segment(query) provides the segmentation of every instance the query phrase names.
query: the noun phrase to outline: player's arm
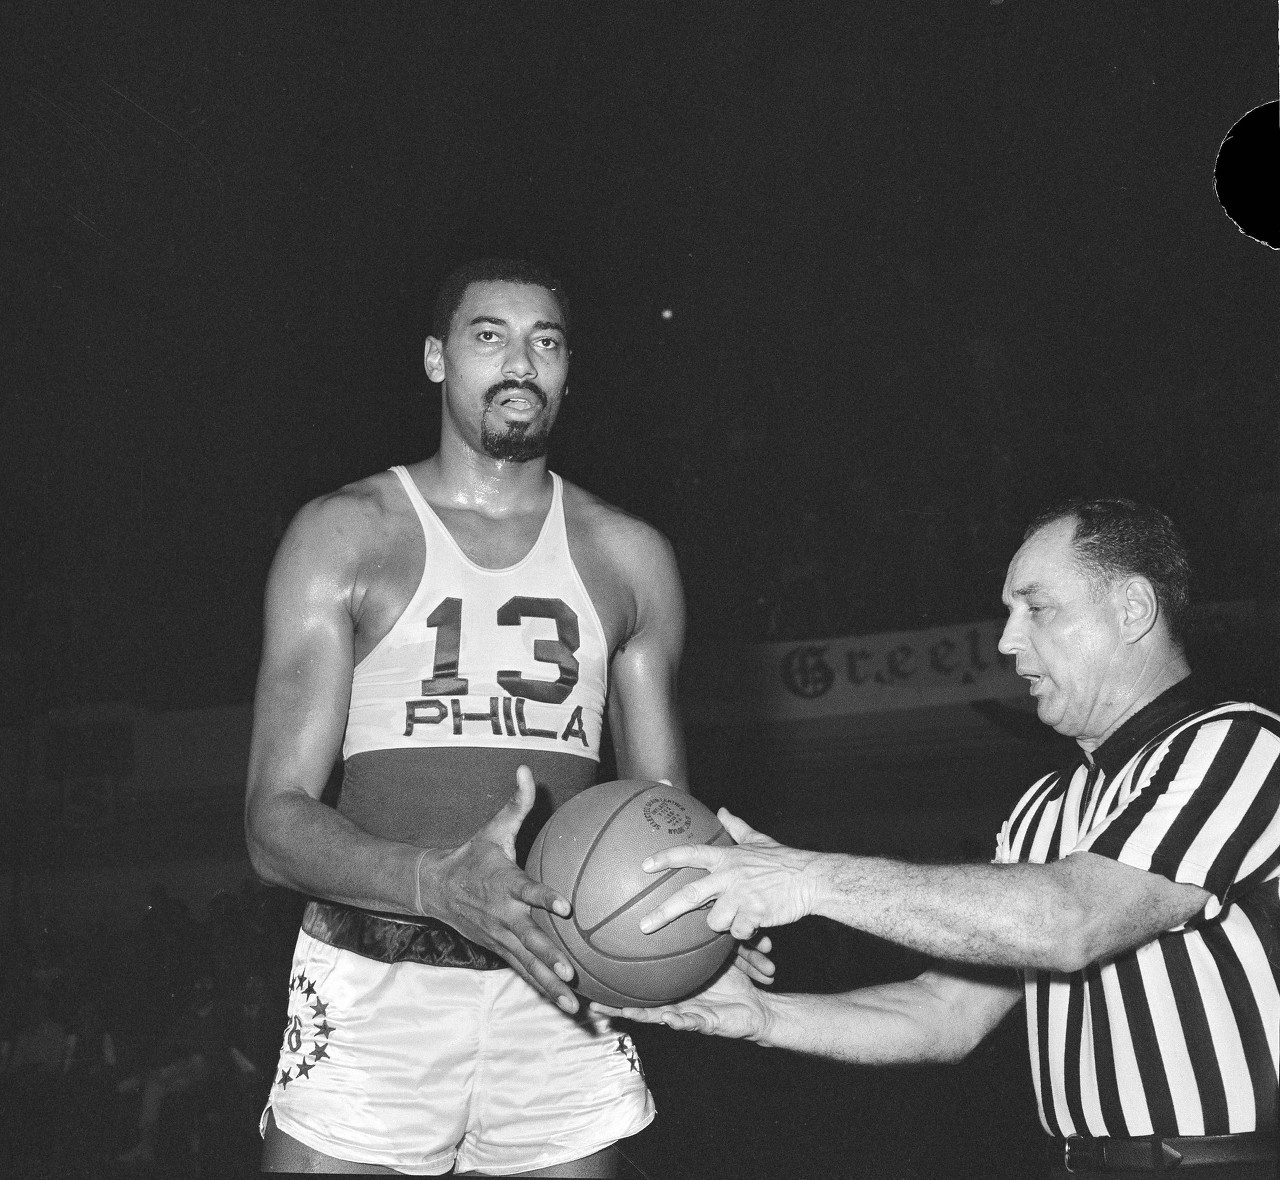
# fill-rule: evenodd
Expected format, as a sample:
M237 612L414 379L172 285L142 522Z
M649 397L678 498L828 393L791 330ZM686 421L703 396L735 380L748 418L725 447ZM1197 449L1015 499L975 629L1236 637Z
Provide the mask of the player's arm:
M437 917L504 957L523 977L572 1012L578 1003L562 980L572 977L572 968L530 917L532 904L568 915L569 905L549 888L531 880L515 863L514 836L533 802L536 789L528 769L520 770L515 797L467 843L457 848L423 848L369 834L319 800L339 750L346 722L353 668L353 601L360 579L361 553L356 539L368 530L367 506L339 494L304 507L287 532L268 579L263 654L256 697L245 816L247 844L254 869L267 882L366 908Z
M973 1050L1020 1000L1023 990L1011 972L989 972L937 967L913 979L829 995L775 994L757 988L736 968L724 973L698 995L664 1007L614 1009L594 1004L593 1008L640 1022L665 1024L672 1028L718 1036L751 1039L762 1046L787 1049L862 1065L883 1065L957 1062Z
M374 837L319 800L339 752L346 722L354 661L352 598L361 560L355 539L367 526L364 506L339 494L305 505L286 532L270 572L266 589L263 649L256 692L245 813L247 846L254 871L267 882L366 908L413 913L416 905L415 867L421 850L412 845Z
M685 606L679 572L671 546L657 530L628 517L623 532L609 531L615 550L615 560L631 590L635 617L629 634L614 654L610 669L609 718L619 777L669 782L681 790L689 790L686 755L677 697L677 680L685 633ZM738 947L738 965L762 985L772 982L775 966L767 956L772 947L766 935Z
M718 898L708 915L708 925L744 937L760 928L790 923L807 914L819 914L935 957L953 962L1070 972L1138 946L1198 915L1210 896L1207 891L1088 852L1077 852L1049 865L917 865L879 858L805 852L780 845L722 809L721 820L738 842L737 848L685 847L662 851L645 864L655 872L682 864L706 868L709 873L677 893L641 923L643 929L654 930L680 914Z
M612 656L608 714L620 779L667 780L680 789L688 790L687 762L677 700L677 676L684 643L685 607L680 578L672 548L660 532L630 519L620 545L615 541L615 554L634 601L634 619L629 633Z

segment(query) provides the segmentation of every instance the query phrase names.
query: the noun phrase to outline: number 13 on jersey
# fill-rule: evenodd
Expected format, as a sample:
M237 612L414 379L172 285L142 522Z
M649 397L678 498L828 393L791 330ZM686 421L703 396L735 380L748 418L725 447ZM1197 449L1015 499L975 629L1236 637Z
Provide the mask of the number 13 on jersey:
M466 711L460 698L469 696L469 678L460 675L459 660L462 644L463 601L450 596L442 600L426 619L427 625L437 631L432 676L421 682L421 699L406 701L406 736L411 736L416 725L438 725L449 719L453 733L461 736L465 722L485 722L495 735L558 739L566 741L577 739L590 746L583 726L581 704L572 710L562 731L534 727L525 720L526 700L559 706L568 698L578 680L579 664L576 655L580 642L578 618L574 610L560 599L514 596L497 609L495 623L500 627L519 627L525 618L548 618L555 622L557 639L535 639L532 652L537 662L553 665L559 670L556 680L528 678L522 669L497 669L495 679L508 696L489 696L486 711Z

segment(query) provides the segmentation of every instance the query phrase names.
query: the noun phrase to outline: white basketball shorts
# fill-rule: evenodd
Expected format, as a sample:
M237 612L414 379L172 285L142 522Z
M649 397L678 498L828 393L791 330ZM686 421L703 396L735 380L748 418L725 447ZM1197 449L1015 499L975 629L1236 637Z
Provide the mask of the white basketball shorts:
M654 1118L654 1105L633 1043L602 1017L568 1016L511 970L476 970L409 963L386 964L322 943L300 931L293 962L288 1020L280 1060L268 1103L279 1129L303 1143L335 1158L385 1165L408 1174L431 1175L457 1170L501 1174L547 1167L589 1155L639 1131Z

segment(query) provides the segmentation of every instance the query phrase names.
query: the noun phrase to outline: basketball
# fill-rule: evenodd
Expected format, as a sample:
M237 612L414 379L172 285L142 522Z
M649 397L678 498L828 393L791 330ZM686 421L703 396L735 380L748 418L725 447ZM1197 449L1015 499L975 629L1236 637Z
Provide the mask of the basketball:
M529 875L561 893L573 906L569 919L534 907L533 918L563 950L578 972L573 988L588 998L616 1007L660 1005L694 993L716 973L734 951L737 943L728 932L712 932L701 909L683 915L651 935L641 932L638 921L683 886L705 874L701 868L683 868L650 875L640 868L645 858L665 848L685 844L733 844L732 839L709 809L685 792L652 781L626 780L595 785L569 800L555 812L534 841L525 866Z

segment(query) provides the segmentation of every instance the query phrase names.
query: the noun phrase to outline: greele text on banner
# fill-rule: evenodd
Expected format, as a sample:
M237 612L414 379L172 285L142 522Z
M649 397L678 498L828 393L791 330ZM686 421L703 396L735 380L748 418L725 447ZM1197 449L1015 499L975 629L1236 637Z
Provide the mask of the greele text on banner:
M1027 684L1015 675L1012 661L996 650L1004 622L989 620L946 627L792 643L762 645L752 648L745 669L747 696L765 717L795 719L913 708L1026 695Z

